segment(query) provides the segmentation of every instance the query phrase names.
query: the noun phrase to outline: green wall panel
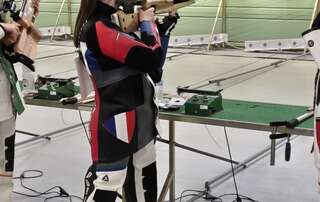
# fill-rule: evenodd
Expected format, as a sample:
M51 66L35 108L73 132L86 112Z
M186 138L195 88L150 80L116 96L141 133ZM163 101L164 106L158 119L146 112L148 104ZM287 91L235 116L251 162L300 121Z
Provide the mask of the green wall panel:
M40 3L40 14L37 20L37 25L41 27L50 27L54 26L62 3L64 1L60 0L41 0ZM68 25L68 1L66 0L64 4L58 25ZM72 22L74 25L74 22L76 18L79 7L79 0L73 0L71 1L72 15Z
M269 39L293 38L301 37L301 33L308 28L308 22L303 21L291 20L290 21L274 20L252 19L229 19L227 25L227 29L229 34L229 38L234 41L254 40Z
M187 35L200 35L206 33L211 33L211 31L212 27L207 25L211 24L213 19L211 18L197 18L197 20L193 20L195 19L191 17L183 17L183 18L179 20L179 23L173 33L175 35L180 35L178 36ZM221 30L221 19L217 24L218 29L217 29L219 33Z
M230 40L237 41L281 38L286 38L299 37L301 33L309 26L315 0L226 0L226 29ZM173 34L177 35L210 34L219 2L219 0L196 0L196 3L189 7L179 10L181 18ZM39 26L44 27L53 26L55 22L62 0L41 0L41 13L37 22ZM79 5L80 0L72 0L72 21L74 25ZM68 25L67 5L65 3L59 25ZM220 18L216 32L221 32L221 20Z

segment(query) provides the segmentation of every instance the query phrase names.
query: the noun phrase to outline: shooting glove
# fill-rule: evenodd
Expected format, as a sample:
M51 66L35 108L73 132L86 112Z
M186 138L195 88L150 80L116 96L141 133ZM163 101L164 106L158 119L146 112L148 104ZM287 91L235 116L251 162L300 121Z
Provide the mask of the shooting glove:
M180 17L177 12L175 15L169 15L164 17L161 23L157 18L156 22L159 32L160 36L169 36L171 32L174 28L177 23L177 22Z

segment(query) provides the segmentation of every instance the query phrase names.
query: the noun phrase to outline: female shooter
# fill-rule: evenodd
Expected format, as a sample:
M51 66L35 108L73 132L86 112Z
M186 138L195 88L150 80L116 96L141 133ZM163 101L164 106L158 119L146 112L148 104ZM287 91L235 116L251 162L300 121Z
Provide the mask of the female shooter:
M154 102L154 83L160 82L162 74L162 66L164 62L168 40L168 36L177 21L177 17L166 18L166 23L158 23L161 33L160 35L154 19L154 8L139 11L140 34L122 32L117 22L117 7L124 2L114 0L82 0L75 30L75 46L81 49L82 57L95 88L95 108L92 113L90 125L92 164L87 172L85 180L85 202L111 202L116 200L118 191L123 190L126 201L155 202L157 197L157 186L155 138L158 134L156 126L157 108Z

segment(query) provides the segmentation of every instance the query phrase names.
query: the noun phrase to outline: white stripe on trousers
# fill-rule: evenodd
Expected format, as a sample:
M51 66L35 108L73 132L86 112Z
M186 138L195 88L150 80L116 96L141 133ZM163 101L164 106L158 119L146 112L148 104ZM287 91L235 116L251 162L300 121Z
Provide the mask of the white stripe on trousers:
M156 157L155 146L154 141L151 141L151 142L137 152L133 154L133 164L135 172L134 171L135 177L135 186L137 201L140 202L147 202L145 201L145 197L144 195L145 191L143 188L143 182L142 169L150 165L156 161Z
M114 116L117 138L127 143L129 142L128 138L128 134L127 119L126 113L122 113Z

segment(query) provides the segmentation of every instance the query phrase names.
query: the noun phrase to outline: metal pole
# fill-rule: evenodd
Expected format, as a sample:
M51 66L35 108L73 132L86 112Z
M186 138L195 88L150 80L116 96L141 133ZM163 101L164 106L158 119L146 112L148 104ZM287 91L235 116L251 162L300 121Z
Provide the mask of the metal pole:
M275 165L276 151L276 146L277 142L276 139L271 139L270 154L270 165L273 166ZM274 127L271 132L273 133L271 134L276 134L277 132L277 127Z
M158 202L164 202L165 198L169 188L169 186L173 178L171 177L173 177L173 173L171 172L169 172L166 179L159 197Z
M73 32L72 27L73 29L72 20L72 4L71 0L68 0L68 25L70 26L71 32L72 34Z
M271 145L270 149L271 147L270 161L270 165L273 166L275 165L276 148L276 139L272 139L271 141Z
M212 42L215 29L216 26L218 21L220 12L222 7L222 4L224 0L220 0L219 6L217 10L216 16L214 22L211 34L208 45L207 50L210 50L211 44Z
M226 26L226 18L227 20L226 16L226 12L227 4L226 0L223 0L222 7L222 25L221 23L222 27L222 33L227 33Z
M57 26L59 22L59 21L62 11L64 5L66 0L63 0L61 4L60 8L56 21L53 32L51 36L51 39L50 40L52 41L54 37L54 35L56 31Z
M250 166L254 164L254 163L267 156L270 152L270 145L259 152L251 156L245 160L240 164L236 165L234 168L235 174L236 174L246 169ZM211 187L215 187L221 184L226 181L231 177L232 177L232 169L228 169L228 170L221 174L205 182L205 185ZM285 145L286 140L281 140L276 143L276 148L279 148ZM202 195L200 196L196 196L187 201L188 202L193 202L202 197ZM293 139L297 138L299 136L294 136Z
M186 150L200 154L206 156L223 161L231 163L232 162L234 164L241 164L237 161L232 161L229 159L213 154L196 149L195 149L191 147L174 142L175 146L183 149ZM171 142L169 141L164 139L158 138L157 137L157 141L168 144Z
M68 127L55 131L42 135L40 135L36 137L31 138L27 140L23 141L20 142L15 144L15 146L20 146L25 144L28 143L44 138L46 138L57 134L63 132L67 130L69 130L82 126L82 122L81 124L78 124ZM87 124L89 122L86 122L83 124Z
M48 140L52 140L51 139L50 137L40 137L41 135L36 134L24 131L16 130L16 133L18 133L30 136L34 137L38 137L43 138Z
M172 176L172 177L169 194L169 200L170 202L174 202L175 200L175 143L175 122L171 120L169 122L169 135L170 133L169 139L170 143L169 144L169 171L171 172Z

